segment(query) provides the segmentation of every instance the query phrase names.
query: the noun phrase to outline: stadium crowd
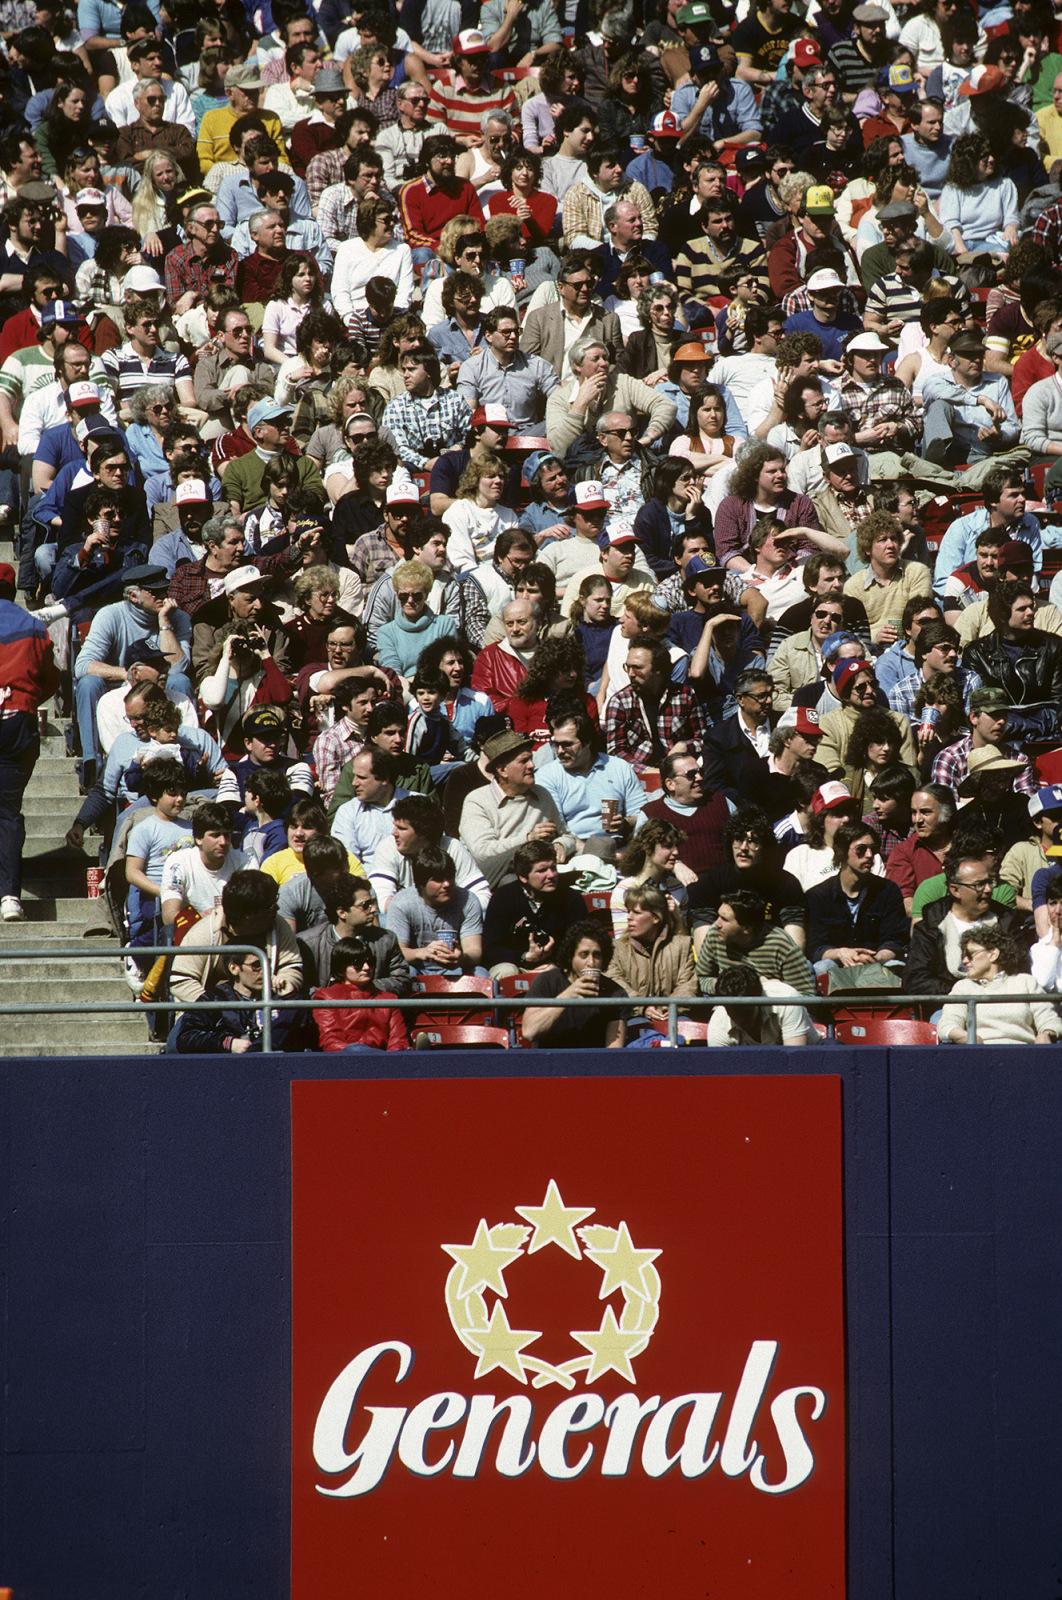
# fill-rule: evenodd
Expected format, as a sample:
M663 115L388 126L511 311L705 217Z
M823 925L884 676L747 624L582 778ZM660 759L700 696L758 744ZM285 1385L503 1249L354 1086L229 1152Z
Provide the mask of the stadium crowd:
M645 999L713 997L707 1043L807 1043L817 993L880 989L956 999L927 1005L943 1042L967 1042L966 994L1028 998L978 1007L977 1041L1045 1043L1062 1034L1062 732L1062 14L1045 0L769 1L509 0L319 0L78 0L1 0L0 519L15 537L18 567L0 567L0 911L21 919L22 797L39 752L38 707L55 692L70 696L83 798L67 844L101 833L118 928L131 947L173 944L173 957L126 959L135 995L225 999L233 1010L182 1013L169 1038L173 1050L260 1049L261 962L226 945L262 943L276 994L352 1003L278 1015L274 1040L287 1049L394 1049L410 1043L402 1011L357 1006L361 996L408 996L418 977L477 975L527 995L523 1041L549 1046L648 1044L667 1015ZM625 1009L557 1006L598 995L630 997Z

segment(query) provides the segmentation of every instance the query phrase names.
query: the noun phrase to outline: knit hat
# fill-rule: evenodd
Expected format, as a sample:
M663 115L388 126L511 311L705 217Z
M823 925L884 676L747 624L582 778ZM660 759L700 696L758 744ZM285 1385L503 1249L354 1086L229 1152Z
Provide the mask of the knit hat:
M839 699L843 699L845 692L850 686L855 676L864 671L873 672L872 664L865 660L857 659L846 659L833 668L832 673L835 692Z

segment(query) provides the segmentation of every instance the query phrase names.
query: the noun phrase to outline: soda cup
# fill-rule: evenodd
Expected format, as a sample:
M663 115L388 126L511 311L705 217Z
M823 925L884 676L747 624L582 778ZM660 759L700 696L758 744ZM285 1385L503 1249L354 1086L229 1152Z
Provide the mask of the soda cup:
M44 707L40 707L37 712L38 730L40 736L44 737L47 731L47 712Z
M603 799L601 802L601 809L602 827L605 832L609 831L610 825L617 814L618 810L618 802L614 799Z
M523 258L510 258L509 263L509 267L510 275L515 278L523 278L525 270L525 264Z
M87 897L91 899L100 898L104 879L104 869L97 867L90 867L86 871Z
M594 967L586 967L583 971L582 977L592 983L596 993L600 993L601 972L600 968Z

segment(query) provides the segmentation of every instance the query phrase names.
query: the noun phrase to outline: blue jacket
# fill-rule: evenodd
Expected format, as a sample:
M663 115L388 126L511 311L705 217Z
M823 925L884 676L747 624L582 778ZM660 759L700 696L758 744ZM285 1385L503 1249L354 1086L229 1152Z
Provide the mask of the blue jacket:
M667 506L663 500L655 497L645 503L637 513L634 524L634 535L654 575L661 580L669 576L677 570L677 564L672 554L673 529ZM703 533L711 544L712 518L703 506L697 505L693 518L687 523L690 533Z
M854 919L850 913L848 899L841 887L839 873L806 891L808 959L813 963L822 960L825 949L857 946L874 950L891 949L899 959L906 959L909 936L909 926L900 889L889 879L872 877L867 885L865 894Z

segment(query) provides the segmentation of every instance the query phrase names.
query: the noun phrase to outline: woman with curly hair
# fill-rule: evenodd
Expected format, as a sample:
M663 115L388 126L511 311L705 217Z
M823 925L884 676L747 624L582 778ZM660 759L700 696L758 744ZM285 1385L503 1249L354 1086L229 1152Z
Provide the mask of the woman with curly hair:
M843 237L849 245L854 245L858 225L863 215L873 202L874 191L880 175L888 166L905 162L906 158L900 135L896 134L875 138L866 149L863 158L861 176L850 181L835 201L836 219Z
M627 912L626 897L629 890L651 884L657 886L666 898L668 909L672 916L681 918L688 901L687 889L676 875L680 849L686 841L686 835L679 827L664 819L649 819L634 835L617 862L619 879L609 898L614 937L618 939L627 932ZM684 919L677 924L685 931Z
M329 310L309 309L299 324L295 336L296 354L284 360L278 371L275 393L276 402L294 407L291 428L292 434L303 450L316 428L329 419L328 396L333 380L333 352L344 336L343 324Z
M507 479L507 468L501 457L492 452L470 458L458 483L456 498L442 516L449 531L447 554L452 569L457 573L470 572L492 554L496 540L505 528L517 526L517 514L501 504Z
M378 395L361 378L345 376L337 379L329 391L327 398L328 420L322 422L311 437L305 451L317 464L323 475L326 465L334 460L336 454L349 448L345 425L357 413L368 419L357 432L365 436L372 436L378 430L379 420L383 408Z
M656 103L652 81L652 57L634 49L622 56L609 71L604 95L597 105L600 128L599 141L624 146L624 165L634 157L630 142L632 135L646 135L654 113L664 106Z
M959 136L953 144L946 177L939 204L940 223L951 230L955 251L961 255L983 250L1005 256L1018 241L1019 208L1017 190L1012 180L999 174L997 160L985 135L974 133Z
M928 197L921 187L917 170L906 163L886 167L879 175L875 184L872 204L863 214L856 231L855 248L857 257L861 259L867 249L883 241L883 235L877 220L879 212L889 204L907 202L914 205L919 214L916 230L917 236L936 242L941 239L944 229L931 208Z
M508 706L514 728L530 738L536 751L549 742L550 734L546 719L547 703L553 695L560 693L584 694L587 713L597 727L598 723L597 704L586 692L586 659L581 639L576 632L561 637L551 636L539 640L526 675Z
M652 384L663 381L671 362L676 332L686 325L680 297L674 285L665 282L651 283L652 266L648 259L632 250L625 259L616 280L613 308L620 320L625 340L624 348L617 361L618 370ZM640 283L636 298L633 290ZM632 327L632 309L635 323ZM628 298L624 297L624 284Z
M538 153L517 147L507 155L500 168L501 190L491 195L487 204L490 217L510 214L520 221L524 240L532 245L547 244L556 229L558 205L555 197L541 190L542 158Z
M873 706L860 712L850 734L845 754L844 781L855 798L869 803L872 784L881 772L900 763L902 734L894 719L884 707Z
M554 129L555 120L566 106L581 98L585 73L584 65L575 53L566 49L549 54L543 59L539 73L540 92L525 101L521 111L522 142L525 150L544 156L555 154L559 144Z
M811 531L818 535L811 543L816 545L826 538L821 533L818 515L810 499L789 489L786 477L787 462L784 451L774 446L756 443L744 448L731 474L727 494L719 504L715 517L714 540L718 562L732 570L747 571L752 564L747 555L748 541L756 522L767 515L789 530ZM830 539L822 547L831 549L847 562L848 548L841 541ZM811 552L794 539L791 546L794 561Z
M355 93L354 107L372 112L381 128L396 124L399 120L396 89L391 86L393 72L388 51L380 42L362 45L347 59L345 75L348 83Z
M117 225L104 227L96 236L96 250L94 255L81 263L75 277L78 299L85 314L106 309L116 323L123 296L122 279L132 267L141 264L140 242L135 229Z
M439 672L448 680L449 688L441 705L459 735L467 745L472 745L476 722L481 718L495 715L489 695L471 688L470 683L476 657L475 653L460 633L447 638L439 638L426 645L417 660L417 670L427 673Z

